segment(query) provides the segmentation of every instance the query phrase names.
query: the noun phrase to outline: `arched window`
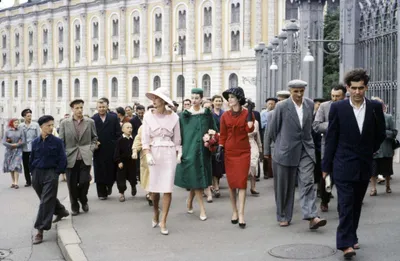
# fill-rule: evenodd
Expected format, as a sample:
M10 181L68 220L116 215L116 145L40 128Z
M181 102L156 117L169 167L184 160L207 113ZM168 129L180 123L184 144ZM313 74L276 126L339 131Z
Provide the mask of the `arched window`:
M159 76L155 76L153 80L153 89L155 90L161 86L161 81Z
M58 98L62 98L62 90L63 92L62 87L62 81L63 80L59 79L57 85L57 96Z
M46 98L47 96L47 82L48 81L44 80L42 82L42 98Z
M230 88L234 88L238 87L238 76L234 73L232 73L229 77L229 86Z
M180 75L179 75L177 79L177 97L184 97L185 87L185 80L184 76Z
M74 84L74 97L76 98L80 97L80 83L79 79L75 79Z
M98 98L98 82L97 78L94 78L92 81L92 97L96 98L97 96Z
M15 81L14 88L14 98L18 98L18 81Z
M138 77L134 76L136 77L133 77L132 82L132 97L139 97L139 81Z
M1 97L5 97L5 83L6 82L2 81L1 86Z
M112 77L112 82L111 97L116 98L118 97L118 81L116 77L114 77L113 79Z
M202 83L203 93L204 97L210 97L211 95L211 79L209 75L207 74L205 74L202 78Z
M28 98L31 98L32 96L32 81L30 80L28 81L27 94Z

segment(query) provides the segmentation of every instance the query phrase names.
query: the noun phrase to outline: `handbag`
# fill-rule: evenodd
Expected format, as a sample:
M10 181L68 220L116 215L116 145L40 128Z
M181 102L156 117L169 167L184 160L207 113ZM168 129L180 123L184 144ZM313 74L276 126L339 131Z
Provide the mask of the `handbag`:
M396 139L393 139L392 142L392 149L395 150L400 147L400 141Z

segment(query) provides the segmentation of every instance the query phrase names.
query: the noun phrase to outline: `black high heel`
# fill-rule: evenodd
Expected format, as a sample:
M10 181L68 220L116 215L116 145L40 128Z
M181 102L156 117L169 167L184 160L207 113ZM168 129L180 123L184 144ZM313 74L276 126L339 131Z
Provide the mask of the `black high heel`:
M246 223L239 223L239 227L243 229L246 227Z
M255 190L251 189L250 190L251 194L254 195L259 195L260 193Z
M234 224L238 224L238 219L234 220L231 220L231 223Z

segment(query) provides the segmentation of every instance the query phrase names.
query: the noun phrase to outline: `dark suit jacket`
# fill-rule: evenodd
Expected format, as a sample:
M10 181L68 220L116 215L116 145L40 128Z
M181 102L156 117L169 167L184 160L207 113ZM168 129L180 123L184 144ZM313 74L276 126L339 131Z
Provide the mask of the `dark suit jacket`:
M130 119L130 123L131 123L133 129L132 133L132 137L135 138L138 132L138 130L142 124L142 122L139 118L139 117L135 115L135 116L132 117L132 119Z
M326 137L324 158L322 165L322 171L332 173L334 179L344 181L366 181L370 179L372 165L373 155L379 148L385 137L385 124L382 106L379 102L373 101L366 99L366 106L365 117L361 135L360 133L354 113L353 108L350 104L349 100L344 100L332 103L329 115L329 125Z

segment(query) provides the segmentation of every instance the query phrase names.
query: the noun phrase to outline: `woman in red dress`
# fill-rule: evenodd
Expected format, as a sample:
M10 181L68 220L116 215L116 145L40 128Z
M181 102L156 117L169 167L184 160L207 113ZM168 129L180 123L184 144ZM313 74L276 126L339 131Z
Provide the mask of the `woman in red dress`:
M229 89L223 93L223 97L227 100L231 109L222 115L220 125L220 132L219 147L216 155L218 160L224 159L226 174L230 191L230 198L233 210L231 222L235 224L239 223L240 228L245 228L246 224L244 220L244 211L246 196L247 181L250 165L251 148L247 134L253 132L254 128L254 117L252 111L255 105L251 102L248 102L248 110L243 109L246 99L242 88L238 87ZM237 205L237 188L239 191L239 211Z

